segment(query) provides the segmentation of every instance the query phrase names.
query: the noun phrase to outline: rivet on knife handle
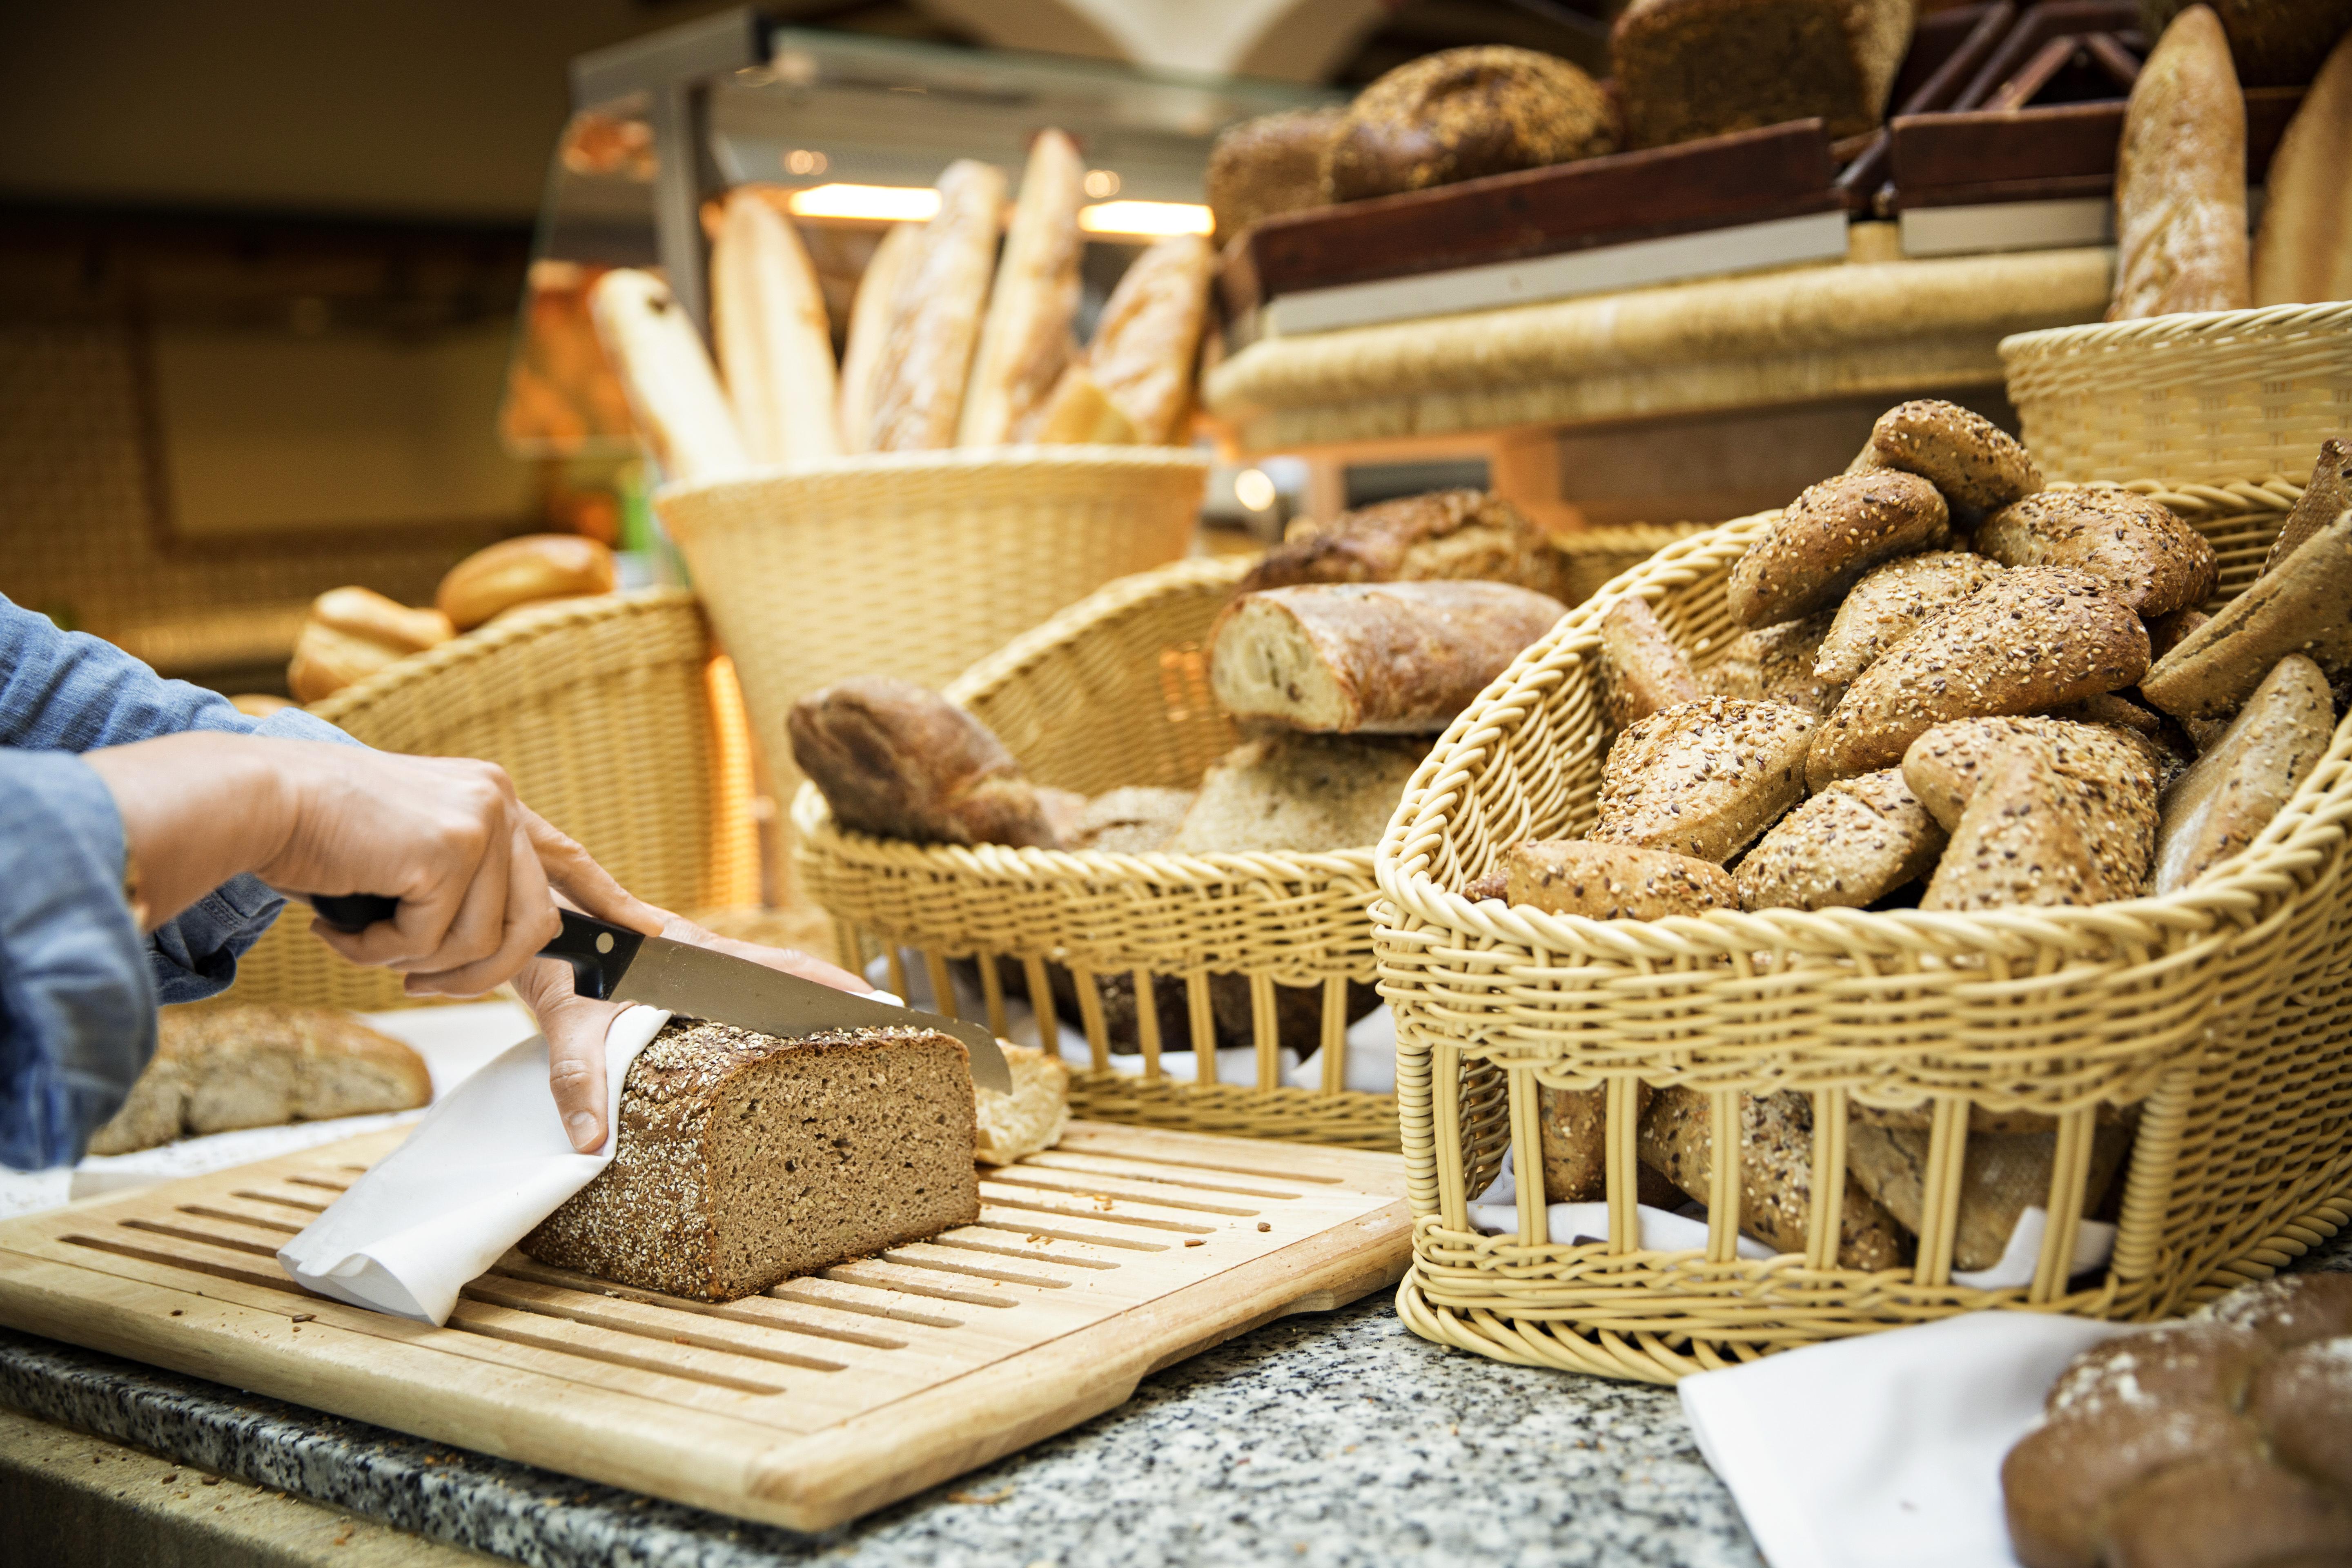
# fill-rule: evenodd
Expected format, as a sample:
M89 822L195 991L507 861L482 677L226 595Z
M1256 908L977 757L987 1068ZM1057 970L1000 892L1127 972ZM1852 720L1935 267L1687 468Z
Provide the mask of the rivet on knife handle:
M541 950L541 955L566 962L573 971L575 994L600 1000L610 1000L645 939L640 933L568 910L559 910L562 927L558 935Z

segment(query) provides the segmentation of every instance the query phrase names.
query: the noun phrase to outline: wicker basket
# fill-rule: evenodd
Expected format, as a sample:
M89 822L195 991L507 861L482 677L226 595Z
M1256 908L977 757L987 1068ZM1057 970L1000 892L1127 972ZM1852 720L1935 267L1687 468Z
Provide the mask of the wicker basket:
M480 757L504 766L523 800L578 840L625 886L658 906L687 910L757 902L759 864L748 737L730 672L712 656L708 633L693 595L676 589L561 602L505 616L479 630L405 659L316 704L310 710L372 746L406 753ZM311 934L299 910L281 919L240 962L237 982L224 1000L378 1008L404 1005L398 974L349 964Z
M794 781L783 721L798 696L850 676L884 673L936 687L1109 581L1184 557L1192 542L1206 480L1207 458L1183 447L1069 446L908 452L839 459L803 469L664 489L656 500L663 521L684 555L721 643L736 661L752 722L782 795Z
M1146 855L911 845L839 830L814 786L803 786L793 805L802 888L839 921L841 951L864 954L879 941L896 970L901 945L922 952L934 995L950 996L949 959L1008 956L1021 966L1030 996L1051 999L1047 963L1070 969L1094 1070L1074 1075L1074 1109L1083 1116L1217 1132L1382 1149L1397 1147L1394 1097L1342 1089L1348 982L1371 981L1371 847L1327 854ZM1190 786L1237 738L1208 689L1202 638L1249 560L1232 558L1180 563L1112 584L986 659L947 689L992 728L1039 782L1090 793L1127 784ZM1191 1037L1162 1042L1152 1008L1140 1008L1141 1076L1109 1071L1109 1042L1095 974L1182 977ZM1160 1048L1182 1049L1211 1035L1211 973L1247 976L1256 1050L1255 1084L1216 1082L1213 1049L1199 1053L1202 1082L1175 1082L1160 1073ZM1276 985L1322 987L1319 1090L1279 1084ZM1003 983L995 962L978 964L991 1027L1005 1032Z
M1552 544L1566 563L1568 582L1566 596L1571 607L1601 591L1620 574L1639 565L1667 546L1702 531L1706 524L1685 522L1671 524L1610 524L1552 536Z
M2160 473L2175 482L2224 483L2240 476L2274 472L2305 481L2325 438L2352 437L2352 301L2169 316L2029 332L2004 338L1999 348L2026 442L2050 479L2085 482Z
M1379 850L1376 940L1383 991L1398 1018L1401 1127L1416 1221L1415 1258L1397 1300L1415 1332L1505 1360L1661 1382L1801 1343L1997 1306L2150 1320L2275 1269L2352 1219L2352 889L2343 852L2352 809L2352 720L2303 790L2251 849L2179 893L2085 909L2023 909L1976 913L1769 910L1607 923L1467 901L1456 891L1518 839L1580 834L1591 822L1601 753L1593 668L1599 616L1622 592L1642 595L1703 666L1734 629L1724 605L1726 574L1770 515L1730 523L1670 549L1565 619L1456 722L1419 773ZM2031 1285L2004 1290L1960 1288L1949 1275L1970 1105L2047 1113L2058 1121L2049 1227ZM1932 1111L1916 1267L1870 1273L1835 1266L1849 1102ZM1608 1089L1606 1240L1551 1244L1538 1181L1520 1181L1517 1234L1481 1235L1466 1212L1512 1148L1517 1171L1539 1171L1538 1087ZM1703 1249L1646 1252L1637 1246L1635 1122L1640 1083L1687 1086L1714 1095L1715 1183ZM1806 1250L1757 1262L1738 1256L1737 1098L1745 1090L1808 1092L1814 1120L1811 1230ZM2298 491L2279 482L2190 491L2144 484L2220 546L2224 597L2242 589ZM2069 1279L2098 1103L2142 1107L2109 1268L2087 1282Z

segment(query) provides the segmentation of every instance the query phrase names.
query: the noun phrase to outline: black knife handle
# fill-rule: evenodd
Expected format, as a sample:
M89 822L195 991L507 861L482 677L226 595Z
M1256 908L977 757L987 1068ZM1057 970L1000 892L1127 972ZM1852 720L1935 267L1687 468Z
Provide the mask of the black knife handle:
M394 920L398 907L398 900L375 894L353 894L350 895L311 895L309 900L318 914L330 927L348 934L356 934L373 923Z
M609 1000L645 938L639 933L570 910L559 910L562 927L558 936L540 951L542 955L568 963L573 970L575 994L600 1000Z

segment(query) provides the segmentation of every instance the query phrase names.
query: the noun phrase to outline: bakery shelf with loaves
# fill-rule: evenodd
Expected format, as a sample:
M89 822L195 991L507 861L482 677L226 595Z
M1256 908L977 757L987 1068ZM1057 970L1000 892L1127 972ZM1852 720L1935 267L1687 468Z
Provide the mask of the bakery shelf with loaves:
M1614 605L1639 598L1706 680L1733 645L1732 567L1780 519L1769 512L1677 542L1573 612L1455 721L1417 773L1378 852L1375 942L1382 991L1397 1018L1400 1124L1416 1226L1413 1263L1397 1301L1416 1333L1510 1362L1662 1382L1800 1344L1991 1307L2159 1319L2278 1268L2352 1221L2352 1149L2342 1137L2352 1024L2352 720L2249 847L2174 892L2083 907L1731 909L1653 920L1591 920L1478 891L1516 843L1583 837L1594 827L1604 757L1603 621ZM2032 1199L2050 1216L2028 1282L1997 1289L1955 1283L1974 1132L2015 1131L2027 1117L2048 1142ZM2221 570L2211 609L2248 589L2303 486L2276 480L2183 487L2134 483L2210 541ZM1889 1125L1916 1129L1916 1254L1863 1234L1886 1215L1848 1179ZM1563 1101L1595 1119L1592 1228L1555 1242L1546 1158ZM1704 1236L1681 1249L1642 1245L1660 1132L1674 1138L1671 1178L1705 1202ZM2105 1268L2074 1271L2080 1217L2105 1189L2116 1229ZM1769 1139L1795 1204L1759 1209L1758 1150ZM2119 1177L2093 1176L2132 1120L2137 1129ZM1517 1225L1477 1226L1469 1205L1484 1195ZM1515 1198L1488 1194L1508 1152L1518 1173ZM1747 1229L1779 1227L1779 1247L1743 1242Z
M2124 481L2149 474L2207 487L2280 472L2299 479L2322 440L2352 437L2352 301L2170 315L2018 333L1999 343L2010 397L2020 414L2024 441L2052 481Z
M1368 903L1374 889L1370 847L1322 853L1140 853L904 842L844 830L814 784L803 784L793 805L800 888L836 919L842 952L889 954L891 988L903 987L901 948L919 952L934 995L953 995L952 966L973 959L990 1027L1005 1033L1007 991L1054 998L1063 1021L1082 1026L1092 1053L1092 1069L1072 1074L1074 1115L1200 1131L1389 1150L1397 1147L1394 1096L1345 1089L1349 996L1374 978ZM1112 584L975 665L944 693L1000 737L1026 772L1043 783L1087 794L1135 785L1189 790L1235 745L1236 728L1210 691L1207 635L1250 563L1231 558L1181 563ZM1197 1053L1202 1081L1179 1081L1161 1072L1161 1056L1217 1034L1212 976L1238 977L1246 989L1255 1070L1250 1082L1217 1081L1214 1050ZM1312 1089L1281 1083L1284 998L1301 995L1320 1002ZM1105 996L1152 994L1126 1026L1140 1053L1140 1074L1112 1072L1113 1027Z

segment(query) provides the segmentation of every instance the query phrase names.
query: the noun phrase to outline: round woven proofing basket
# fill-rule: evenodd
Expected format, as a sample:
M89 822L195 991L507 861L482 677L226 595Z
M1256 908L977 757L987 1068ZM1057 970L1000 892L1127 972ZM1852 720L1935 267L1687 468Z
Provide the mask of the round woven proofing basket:
M879 943L900 989L900 948L919 952L935 997L952 997L949 961L975 958L990 1027L1005 1033L1004 981L998 960L1010 959L1031 995L1054 1007L1048 964L1067 969L1093 1068L1073 1074L1073 1110L1081 1116L1237 1135L1391 1150L1397 1146L1394 1097L1343 1089L1347 986L1371 981L1371 847L1325 854L1176 855L918 845L842 830L813 785L803 784L793 805L800 887L836 920L840 951L865 958ZM973 667L947 693L996 731L1036 782L1092 794L1124 785L1190 787L1238 738L1208 689L1204 637L1250 561L1228 558L1180 563L1113 584ZM1198 1052L1202 1082L1177 1082L1160 1072L1160 1051L1213 1040L1211 975L1243 977L1248 988L1256 1062L1253 1083L1217 1082L1213 1047ZM1189 1034L1162 1040L1154 1007L1137 1007L1141 1074L1115 1074L1097 976L1125 973L1138 985L1181 986ZM1280 1084L1276 985L1319 988L1318 1089Z
M655 505L683 555L720 642L736 663L754 731L782 795L794 781L785 717L799 696L855 675L887 675L940 688L978 660L1111 580L1183 558L1192 544L1209 467L1204 455L1179 447L1065 446L878 454L661 490Z
M404 659L311 706L310 711L373 747L412 754L474 757L499 763L512 778L519 797L577 840L625 886L655 904L682 911L757 903L760 872L748 731L730 671L714 654L694 595L668 589L563 601L509 613L478 630ZM397 973L348 963L313 935L299 905L282 916L239 962L237 980L222 1001L379 1009L408 1004Z
M1519 840L1580 836L1591 825L1602 757L1595 667L1599 618L1621 595L1640 595L1703 668L1737 634L1723 600L1727 571L1775 514L1732 522L1672 547L1571 614L1462 715L1418 772L1379 850L1375 934L1382 991L1397 1017L1400 1121L1415 1220L1414 1258L1397 1301L1416 1333L1507 1361L1661 1382L1799 1344L1994 1307L2150 1320L2275 1270L2351 1217L2352 888L2343 861L2352 807L2352 720L2294 799L2249 850L2176 894L2081 909L2019 909L1972 913L1768 910L1649 921L1598 921L1465 900L1459 890ZM2048 1225L2031 1284L1974 1289L1950 1280L1960 1185L1971 1108L2044 1113L2055 1122ZM1850 1103L1929 1113L1916 1264L1874 1273L1837 1266ZM1482 1235L1466 1207L1496 1178L1507 1148L1518 1173L1541 1171L1538 1094L1543 1088L1605 1091L1607 1237L1574 1245L1551 1243L1539 1180L1519 1177L1516 1231ZM1753 1261L1738 1256L1739 1096L1788 1090L1811 1097L1812 1206L1805 1250ZM1638 1245L1636 1121L1643 1084L1685 1086L1711 1096L1711 1173L1705 1247L1646 1251ZM2131 486L2172 506L2216 543L2225 600L2247 584L2299 490L2275 480L2223 487ZM2096 1276L2069 1279L2100 1104L2140 1107L2109 1267Z
M2352 301L2176 315L2026 332L2007 337L1999 344L2010 397L2021 415L2024 441L2052 481L2125 481L2145 474L2210 485L2275 471L2304 482L2324 439L2352 437Z

